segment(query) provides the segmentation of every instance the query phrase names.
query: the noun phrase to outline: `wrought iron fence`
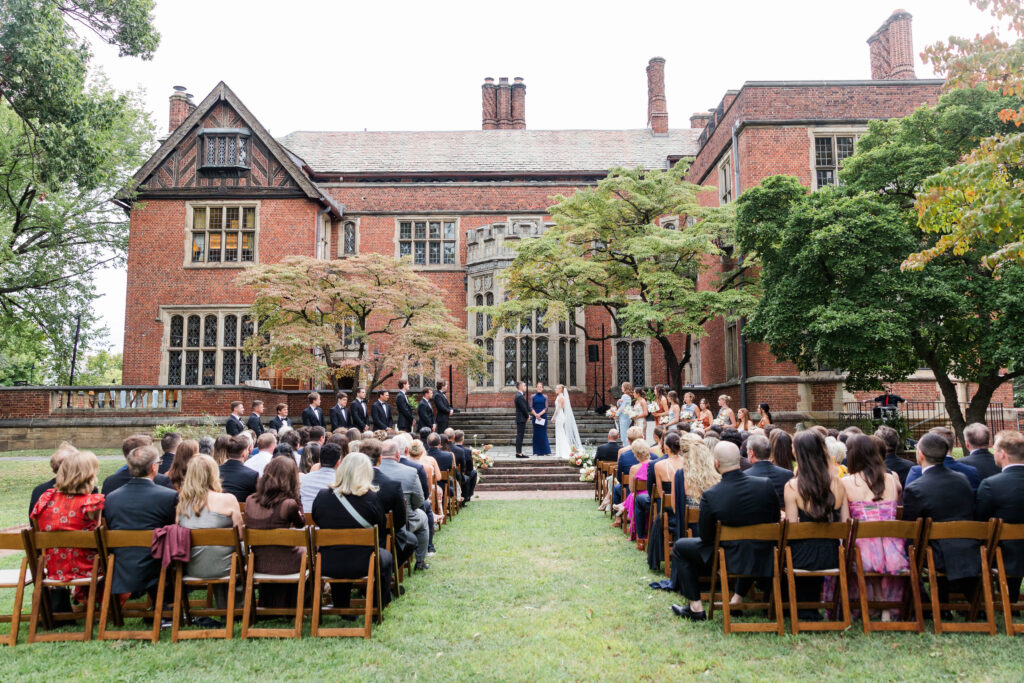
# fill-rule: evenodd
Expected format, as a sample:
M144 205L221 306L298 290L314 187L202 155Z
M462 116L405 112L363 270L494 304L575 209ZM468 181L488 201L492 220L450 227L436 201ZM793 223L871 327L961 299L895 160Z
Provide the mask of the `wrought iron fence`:
M951 427L951 420L944 402L940 401L906 401L898 406L883 407L871 400L845 403L843 417L849 420L861 420L884 421L892 419L901 419L905 421L910 439L917 439L931 428L939 426ZM985 422L993 434L1005 428L1005 418L1002 403L990 403L986 411ZM962 411L966 412L968 404L961 402L960 407Z

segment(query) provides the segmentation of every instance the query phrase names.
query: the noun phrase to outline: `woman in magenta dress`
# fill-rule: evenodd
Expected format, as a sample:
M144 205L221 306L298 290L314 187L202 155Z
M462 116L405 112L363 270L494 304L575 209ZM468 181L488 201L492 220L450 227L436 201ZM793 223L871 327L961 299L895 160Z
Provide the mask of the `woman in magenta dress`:
M67 456L57 472L55 487L44 492L30 514L30 518L37 523L39 531L91 531L98 527L101 513L104 507L104 495L94 492L99 461L92 452L82 451ZM92 574L96 551L84 549L54 548L45 551L45 570L48 579L61 581L89 578ZM78 602L85 602L87 595L86 587L76 586L73 597Z
M647 491L648 465L650 454L650 448L645 439L637 439L632 444L632 450L639 463L630 469L633 476L633 483L629 494L622 504L622 508L627 514L629 521L630 537L635 540L646 536L646 529L641 532L637 529L634 505L635 497L637 492Z
M887 472L884 462L885 445L871 436L858 434L850 437L846 443L849 474L841 480L847 493L851 518L866 521L895 521L901 490L898 476ZM866 571L894 575L867 579L868 598L873 601L901 602L906 580L896 575L908 568L909 564L903 540L894 538L867 538L855 540ZM884 622L892 620L895 610L883 610L881 617ZM856 584L850 586L851 600L856 599L858 592Z

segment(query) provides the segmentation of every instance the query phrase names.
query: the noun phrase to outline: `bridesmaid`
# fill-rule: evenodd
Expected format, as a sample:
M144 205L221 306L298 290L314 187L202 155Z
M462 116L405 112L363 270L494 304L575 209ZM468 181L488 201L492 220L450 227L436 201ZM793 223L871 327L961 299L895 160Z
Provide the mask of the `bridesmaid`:
M627 410L631 408L633 388L631 382L624 382L621 386L621 395L617 403L616 410L619 434L623 447L628 448L628 431L633 421L627 413Z
M532 399L532 413L534 418L532 444L533 455L538 456L550 455L551 453L547 431L548 427L547 422L547 415L548 401L544 391L544 384L539 381L536 385L536 393ZM537 420L543 420L543 424L538 424Z

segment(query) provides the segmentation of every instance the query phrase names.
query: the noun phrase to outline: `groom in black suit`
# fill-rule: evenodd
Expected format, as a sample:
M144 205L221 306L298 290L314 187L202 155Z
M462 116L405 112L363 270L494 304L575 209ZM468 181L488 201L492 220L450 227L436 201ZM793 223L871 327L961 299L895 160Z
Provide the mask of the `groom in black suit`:
M1016 431L1008 430L999 433L996 438L994 453L996 465L1002 468L1000 473L984 479L978 489L975 516L976 520L985 521L993 517L1009 524L1024 524L1024 435ZM1008 592L1011 602L1017 602L1024 573L1024 541L1005 541L1001 543L1008 583Z
M529 405L525 396L526 383L520 380L517 384L517 392L514 401L516 416L516 441L515 445L517 458L528 458L522 453L525 428L527 423L531 415Z

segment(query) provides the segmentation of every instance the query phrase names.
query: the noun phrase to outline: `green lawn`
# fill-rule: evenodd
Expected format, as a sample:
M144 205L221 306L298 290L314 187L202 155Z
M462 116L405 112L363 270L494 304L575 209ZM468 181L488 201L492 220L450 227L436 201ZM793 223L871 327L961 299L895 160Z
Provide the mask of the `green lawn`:
M54 477L47 460L7 462L0 459L0 529L28 523L28 505L31 491L37 485ZM101 460L99 464L99 482L124 464L123 459L119 461Z
M26 449L28 450L4 451L0 451L0 458L23 457L29 457L48 458L53 454L53 449ZM90 449L98 456L105 456L122 455L122 450L116 449Z
M160 643L81 643L24 645L0 649L0 669L4 677L32 680L89 679L149 679L184 673L194 680L298 679L389 680L417 678L427 680L682 680L684 676L703 673L718 679L858 679L889 680L959 678L978 680L1020 680L1021 668L1019 645L1005 637L862 634L858 624L845 634L788 636L723 635L720 618L711 623L691 624L674 618L668 606L679 597L648 589L647 583L658 578L647 570L641 554L586 500L475 503L436 536L439 553L431 559L432 568L409 579L408 594L390 606L372 640L346 639L170 642L167 632ZM5 591L0 607L10 609L10 591ZM0 566L12 567L17 557L0 559ZM0 464L0 476L6 479L9 465Z

